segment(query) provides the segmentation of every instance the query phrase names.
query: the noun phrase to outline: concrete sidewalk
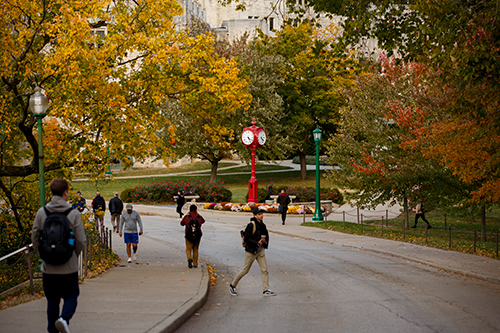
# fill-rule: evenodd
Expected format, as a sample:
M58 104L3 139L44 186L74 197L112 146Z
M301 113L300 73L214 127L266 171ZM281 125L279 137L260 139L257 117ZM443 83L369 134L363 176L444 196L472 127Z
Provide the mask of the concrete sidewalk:
M208 294L209 276L205 263L196 269L187 269L185 261L185 253L146 236L140 237L138 263L127 264L123 259L116 267L94 279L85 280L81 287L81 293L77 313L71 323L72 333L87 332L173 332L205 303ZM264 218L270 232L364 250L402 258L435 268L489 281L495 283L500 283L500 260L388 240L340 233L332 231L300 226L303 218L289 216L286 221L286 225L282 225L279 216L268 214ZM40 332L45 330L46 322L45 312L46 300L42 299L14 307L0 312L0 332ZM134 209L143 214L176 217L175 207L134 205ZM250 217L249 213L224 212L209 210L201 210L201 214L212 223L231 223L237 219L223 219L222 216L232 215ZM117 253L123 254L125 250L122 240L114 234L113 246Z
M72 333L125 332L135 333L140 332L156 333L163 332L173 332L204 304L208 295L209 277L208 270L205 264L200 264L198 268L189 269L186 264L185 253L171 247L166 244L145 236L140 237L137 262L133 263L126 263L125 247L122 240L114 233L114 250L124 257L117 266L95 278L85 280L80 286L77 313L71 321L70 329ZM46 332L46 300L45 298L17 306L0 312L0 332Z

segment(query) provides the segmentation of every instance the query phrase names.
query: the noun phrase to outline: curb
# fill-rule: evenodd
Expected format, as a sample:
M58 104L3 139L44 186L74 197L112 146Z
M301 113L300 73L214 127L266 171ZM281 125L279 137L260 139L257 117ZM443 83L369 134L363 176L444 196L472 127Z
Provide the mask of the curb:
M207 264L206 264L202 266L202 279L199 286L198 293L190 299L186 301L183 305L170 314L164 319L146 331L148 333L173 333L195 313L199 309L204 305L208 297L209 287L209 276Z

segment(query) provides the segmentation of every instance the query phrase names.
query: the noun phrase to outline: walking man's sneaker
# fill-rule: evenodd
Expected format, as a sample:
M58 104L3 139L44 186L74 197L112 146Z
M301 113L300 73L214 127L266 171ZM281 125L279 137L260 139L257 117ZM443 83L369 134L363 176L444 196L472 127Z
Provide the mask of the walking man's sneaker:
M66 321L61 317L55 322L55 326L59 332L66 333L70 333L68 325Z
M133 261L136 262L137 258L137 256L134 252L133 257Z
M194 261L192 259L188 259L188 267L191 268L193 267L192 262Z
M133 262L131 261L133 260L129 257L127 261L129 263Z
M268 289L267 291L263 292L263 296L274 296L278 295L274 292Z
M230 293L232 296L236 296L238 295L236 289L236 287L235 287L230 284L229 287Z
M416 225L414 225L410 228L416 228Z
M431 229L432 227L429 223L427 226L427 229Z

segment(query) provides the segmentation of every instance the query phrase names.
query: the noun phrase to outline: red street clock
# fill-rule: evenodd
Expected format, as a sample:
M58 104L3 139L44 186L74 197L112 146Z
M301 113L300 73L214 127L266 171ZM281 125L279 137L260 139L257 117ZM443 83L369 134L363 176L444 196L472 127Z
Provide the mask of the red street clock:
M259 127L255 126L255 117L252 122L253 126L244 128L241 136L241 140L246 147L251 150L252 158L252 167L251 178L249 181L249 189L248 202L257 203L258 201L258 182L255 176L255 150L263 146L266 141L266 135L264 129Z

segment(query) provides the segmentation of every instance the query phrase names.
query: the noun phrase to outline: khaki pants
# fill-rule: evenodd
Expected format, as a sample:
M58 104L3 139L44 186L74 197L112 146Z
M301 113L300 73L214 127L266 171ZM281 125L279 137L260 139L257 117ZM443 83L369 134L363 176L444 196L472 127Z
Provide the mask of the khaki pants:
M265 293L269 288L269 280L268 275L267 264L265 256L265 249L262 249L262 251L258 253L254 254L249 252L245 252L245 259L244 266L234 279L232 283L231 282L232 286L236 287L241 278L246 275L249 271L254 261L257 260L261 269L262 274L262 278L263 290Z
M120 218L121 214L117 213L113 213L111 216L111 222L113 226L114 231L116 227L116 229L117 233L120 225Z
M193 264L194 266L198 266L198 258L199 250L198 252L200 241L194 243L185 238L186 246L186 255L188 260L191 259L193 260Z

